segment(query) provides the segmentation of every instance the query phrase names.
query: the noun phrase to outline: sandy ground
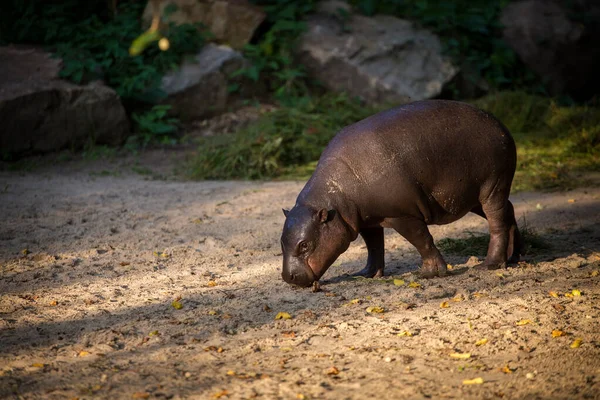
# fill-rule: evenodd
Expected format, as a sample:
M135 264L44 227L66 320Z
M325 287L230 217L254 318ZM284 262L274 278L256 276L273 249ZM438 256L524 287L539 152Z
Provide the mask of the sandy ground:
M344 275L362 268L367 251L359 238L322 279L322 292L294 288L281 281L280 235L284 218L280 208L292 206L303 182L186 182L169 179L151 163L132 169L118 160L112 163L67 163L28 172L0 172L0 399L116 399L121 398L222 399L386 399L411 398L600 399L600 189L581 189L566 193L524 193L513 196L518 218L552 246L514 268L501 271L474 271L475 258L445 254L454 268L452 276L421 281L412 274L420 262L417 252L395 232L386 232L387 280L356 280ZM451 225L431 228L436 239L469 237L468 231L486 232L486 222L473 214ZM274 320L278 312L288 312L292 319ZM383 307L384 313L366 312L372 306ZM395 286L390 278L404 279L404 285ZM484 383L463 384L479 377ZM567 297L575 288L582 295ZM580 347L570 346L579 337Z

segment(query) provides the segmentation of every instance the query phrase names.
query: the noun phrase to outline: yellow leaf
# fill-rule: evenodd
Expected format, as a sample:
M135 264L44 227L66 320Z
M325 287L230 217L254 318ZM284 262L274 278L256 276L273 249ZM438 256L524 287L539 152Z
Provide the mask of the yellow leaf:
M351 304L360 304L362 301L359 299L353 299L348 303Z
M521 326L529 324L533 323L532 322L532 321L528 319L523 319L519 321L518 320L515 324L518 326Z
M231 370L228 370L226 374L229 376L234 376L236 375L235 371Z
M367 312L372 313L382 313L384 312L384 308L377 306L371 306L366 309Z
M402 331L397 334L397 336L404 337L410 337L414 335L410 332L405 330L406 331Z
M405 283L405 281L401 279L394 279L393 282L394 285L397 286L403 286Z
M212 281L208 281L207 286L212 287L218 286L217 285L217 283L215 281L211 280Z
M568 293L568 292L563 295L566 297L572 298L575 296L571 293Z
M23 255L27 255L31 253L26 247L25 249L21 250L21 252Z
M449 355L451 358L460 359L467 359L471 357L471 354L469 353L453 353Z
M137 399L148 399L150 396L150 394L146 392L135 392L134 394L133 392L132 398Z
M513 373L515 369L512 369L507 365L502 368L501 367L501 372L506 373L504 374L509 374Z
M553 330L551 334L553 338L563 336L566 334L563 331L559 330Z
M575 289L570 293L574 294L572 295L577 297L582 295L581 294L580 290Z
M183 308L183 304L180 302L176 300L172 302L172 307L178 310Z
M459 294L452 298L453 303L454 302L459 302L463 300L463 296L460 294Z
M577 201L574 199L568 199L568 203L574 203Z
M50 306L57 306L57 301L55 300L51 301L49 303Z
M463 380L463 385L468 385L483 384L484 382L484 380L480 377L469 380Z
M221 390L221 391L216 393L212 395L212 397L218 399L223 397L224 396L228 396L229 394L230 393L226 390Z
M280 312L275 316L275 320L284 319L290 319L292 318L290 314L286 312Z
M440 308L449 308L449 303L446 301L445 301L440 304Z
M208 313L208 315L215 315L218 313L214 310L209 310Z
M559 297L559 294L557 292L553 291L549 291L549 295L552 297L557 298Z
M579 348L583 341L581 338L576 338L570 346L572 348Z
M90 353L86 351L80 351L79 354L80 357L84 357L90 355Z
M488 343L488 339L484 338L485 339L481 339L475 342L475 345L477 346L486 345L484 344Z
M504 275L502 273L498 272L496 272L496 275L502 279L504 278Z
M151 331L149 334L149 336L157 336L159 335L159 331L157 330L153 330L155 331Z
M600 276L600 272L599 270L595 270L591 272L591 276L594 277L598 276L599 274Z
M419 283L414 281L409 283L408 287L413 288L419 288L423 286Z
M453 270L454 267L450 264L446 264L448 265L446 266L448 270Z
M306 399L306 398L303 394L299 393L296 396L297 399L302 400Z
M327 373L325 374L330 375L337 375L341 372L334 366L333 366L325 372Z
M34 363L30 366L37 368L42 368L46 365L42 363Z

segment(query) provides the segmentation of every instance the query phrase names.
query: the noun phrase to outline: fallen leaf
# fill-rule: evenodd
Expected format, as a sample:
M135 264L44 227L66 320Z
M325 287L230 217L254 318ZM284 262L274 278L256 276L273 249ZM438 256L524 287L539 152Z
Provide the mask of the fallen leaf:
M467 359L471 357L471 354L469 353L453 353L449 355L451 358L460 359Z
M553 291L549 291L549 295L552 297L557 298L559 297L559 294L557 292Z
M483 384L484 382L484 380L480 377L469 380L463 380L463 385L468 385Z
M135 392L134 394L133 392L132 398L137 399L148 399L150 396L150 394L146 392Z
M211 280L212 281L208 281L207 286L212 287L218 286L217 285L217 283L215 281Z
M501 367L501 372L502 372L506 374L510 374L514 372L515 370L516 369L512 369L507 365L505 365L502 369Z
M566 297L572 298L575 296L571 293L568 292L563 295Z
M503 279L504 277L503 273L497 272L496 271L496 275L500 278Z
M420 288L423 286L419 283L414 281L409 283L408 287L413 288Z
M382 313L384 312L384 308L377 306L371 306L367 308L366 311L370 313Z
M280 312L275 316L275 320L284 319L290 319L292 318L290 314L286 312Z
M263 307L263 310L267 312L271 312L272 310L269 306L265 304Z
M220 390L222 391L213 394L212 397L218 399L229 395L229 392L226 390Z
M23 249L22 248L21 252L23 255L27 255L31 253L27 248Z
M449 303L446 301L445 301L440 304L440 308L449 308Z
M54 301L50 301L49 304L51 306L57 306L57 304L58 304L56 300L52 300Z
M581 338L576 338L570 346L572 348L579 348L581 345L583 341Z
M327 297L335 297L338 295L332 292L326 292L325 295Z
M571 293L574 294L572 295L577 297L582 295L581 294L580 290L574 289L573 289Z
M403 286L405 283L405 281L401 279L394 279L393 282L394 285L397 286Z
M360 304L363 302L359 299L353 299L348 303L351 304Z
M539 203L536 204L536 209L538 210L542 210L544 207Z
M229 376L234 376L236 375L235 371L231 370L229 370L225 373Z
M551 334L553 338L563 336L565 335L565 332L556 329L552 331Z
M325 374L330 375L337 375L341 372L334 366L333 366L325 372L327 373Z
M454 268L451 264L447 264L447 266L446 266L448 270L453 270Z
M209 310L208 313L208 315L217 315L217 311L213 310Z
M600 275L600 271L599 270L595 270L593 271L592 271L590 275L593 277L595 277L599 275Z
M409 331L405 330L403 331L402 331L398 333L397 332L397 336L404 337L410 337L414 335Z
M488 294L478 292L474 292L472 295L477 298L482 297L486 297L487 295Z
M568 199L568 203L574 203L577 201L574 199Z
M463 300L463 296L460 294L457 295L452 298L453 303L454 302L459 302Z
M155 331L151 331L148 336L159 336L159 331L157 330L153 330Z
M42 368L46 365L42 363L34 363L30 366L33 367L38 368Z
M227 314L223 314L222 317L224 319L231 319L232 317L231 315L226 313Z
M296 333L293 331L283 331L282 334L283 337L290 338L294 338L296 337Z
M90 353L86 351L80 351L78 355L80 356L78 357L84 357L90 355Z
M126 266L130 265L130 262L122 261L124 262L120 262L120 266Z
M306 399L306 398L303 394L299 393L296 396L297 399L302 400Z
M529 324L533 323L532 322L532 321L528 319L523 319L514 323L518 326L521 326Z
M173 301L171 305L172 305L172 307L178 310L183 308L183 304L180 302L176 300L174 301Z
M554 307L556 311L561 312L565 311L565 307L563 305L559 304L553 304L553 309Z
M478 346L484 345L488 343L488 339L484 338L485 339L481 339L475 342L475 345Z

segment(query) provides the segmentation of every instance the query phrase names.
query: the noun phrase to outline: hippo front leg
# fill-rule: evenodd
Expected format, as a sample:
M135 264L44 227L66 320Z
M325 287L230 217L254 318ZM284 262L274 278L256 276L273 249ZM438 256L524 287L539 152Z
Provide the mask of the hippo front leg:
M407 217L388 220L386 222L413 245L421 255L422 259L422 265L418 272L419 275L424 278L432 278L438 276L445 276L447 273L447 265L436 246L425 222L414 217Z
M384 231L382 227L377 227L375 228L370 228L361 230L360 233L364 240L368 250L368 258L366 267L352 276L361 276L370 278L377 277L382 277L384 272Z

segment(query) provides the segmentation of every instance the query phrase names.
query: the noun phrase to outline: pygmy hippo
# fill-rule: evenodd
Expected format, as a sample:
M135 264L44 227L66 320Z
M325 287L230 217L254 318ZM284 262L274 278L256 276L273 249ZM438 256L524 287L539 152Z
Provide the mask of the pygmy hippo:
M381 112L342 129L330 142L322 154L315 171L304 187L291 210L283 210L286 218L281 239L283 258L282 277L286 282L301 286L309 286L320 279L328 268L360 233L369 252L366 267L354 275L380 278L384 273L384 228L393 228L416 247L422 258L419 274L427 278L447 275L447 265L435 244L427 226L452 223L471 211L488 220L490 240L486 259L478 268L497 269L519 260L521 243L512 205L508 198L516 166L516 149L514 141L506 127L490 114L462 102L439 100L429 100L411 103Z

